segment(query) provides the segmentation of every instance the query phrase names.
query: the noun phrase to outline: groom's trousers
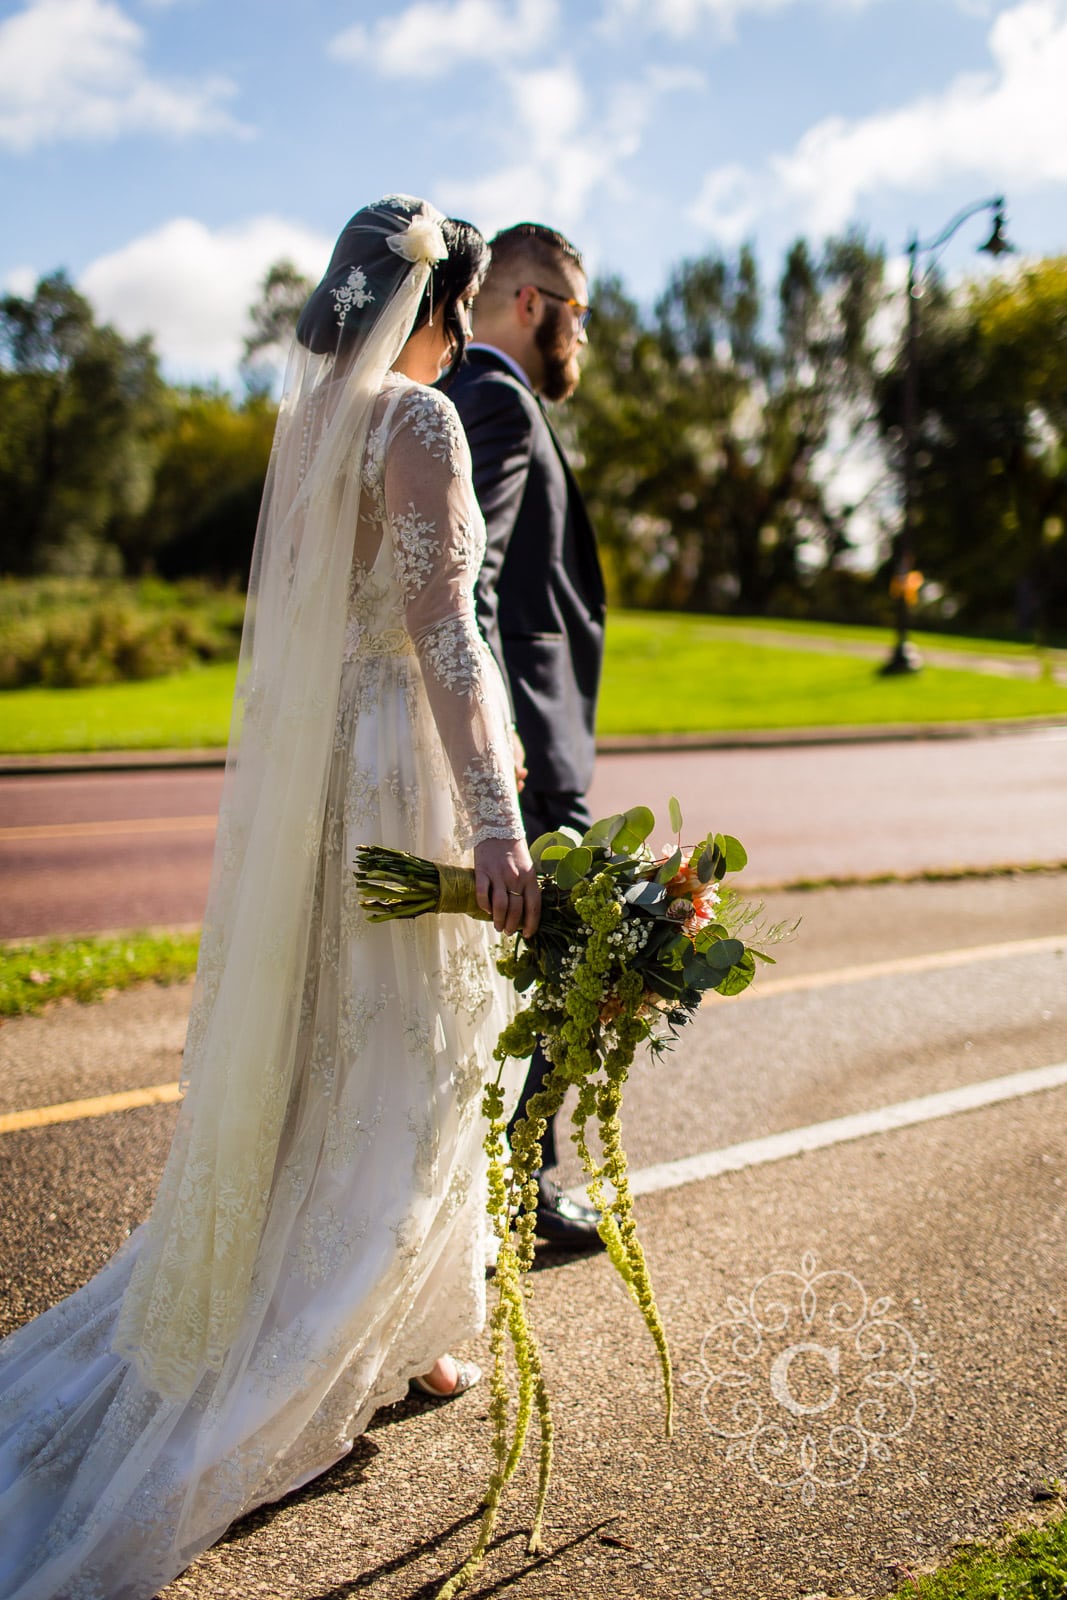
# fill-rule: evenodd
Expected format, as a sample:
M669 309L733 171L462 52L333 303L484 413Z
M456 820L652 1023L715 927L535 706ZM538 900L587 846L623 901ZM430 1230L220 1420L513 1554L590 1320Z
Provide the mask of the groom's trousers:
M583 794L559 791L531 791L525 788L519 798L528 842L532 842L542 834L568 825L583 834L591 826L592 818ZM524 1111L527 1100L540 1090L552 1067L539 1045L532 1056L527 1077L514 1115L508 1129L508 1136ZM552 1168L559 1162L554 1116L549 1119L542 1141L542 1168Z

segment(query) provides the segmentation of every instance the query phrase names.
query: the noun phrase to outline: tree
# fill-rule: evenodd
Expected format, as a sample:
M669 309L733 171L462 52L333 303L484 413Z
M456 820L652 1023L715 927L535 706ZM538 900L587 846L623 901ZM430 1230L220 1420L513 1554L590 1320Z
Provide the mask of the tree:
M170 393L167 420L159 438L159 453L151 497L140 517L127 530L123 549L130 567L151 567L170 578L193 574L246 583L276 416L274 404L264 395L253 395L239 405L226 393L200 390L176 391Z
M241 368L242 377L249 395L268 394L277 388L285 353L293 335L300 312L313 287L311 280L301 274L291 261L283 258L270 267L261 284L259 299L249 308L250 328L244 340Z
M137 514L151 495L155 434L160 422L163 387L150 338L127 342L112 327L95 324L90 306L61 272L40 280L31 299L9 296L0 301L0 569L11 572L89 573L116 569L120 558L106 538L111 520Z
M961 624L1041 636L1067 627L1067 385L1067 257L1050 259L951 295L935 283L923 298L919 336L916 434L916 559L925 576L942 587ZM884 380L881 424L900 461L903 373L899 362Z
M882 293L882 256L855 236L829 242L817 261L802 240L791 249L778 286L779 325L770 325L755 258L746 247L733 260L710 255L675 270L651 318L643 317L615 279L593 286L597 312L587 370L574 402L584 479L602 535L615 594L628 603L764 613L795 594L810 564L831 564L850 548L846 520L829 505L820 466L834 424L858 430L870 415L873 362L870 325Z

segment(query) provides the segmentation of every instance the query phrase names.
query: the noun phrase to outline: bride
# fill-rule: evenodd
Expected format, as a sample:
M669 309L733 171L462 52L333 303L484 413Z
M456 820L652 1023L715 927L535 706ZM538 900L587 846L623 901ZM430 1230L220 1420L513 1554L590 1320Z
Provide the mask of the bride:
M153 1214L89 1285L0 1344L0 1588L4 1600L148 1600L242 1514L297 1487L344 1455L378 1406L403 1396L411 1379L445 1398L478 1375L443 1352L478 1329L484 1316L485 1205L480 1094L511 1001L492 959L495 934L535 929L540 902L518 810L506 699L494 662L475 630L471 595L485 541L464 437L452 404L429 385L461 358L488 250L480 234L419 200L394 195L356 213L341 234L325 277L303 309L289 365L257 536L217 846L184 1062L186 1093ZM379 843L450 861L473 847L479 899L493 926L444 917L371 926L359 908L351 864L362 843ZM512 1102L522 1086L521 1066L507 1085Z

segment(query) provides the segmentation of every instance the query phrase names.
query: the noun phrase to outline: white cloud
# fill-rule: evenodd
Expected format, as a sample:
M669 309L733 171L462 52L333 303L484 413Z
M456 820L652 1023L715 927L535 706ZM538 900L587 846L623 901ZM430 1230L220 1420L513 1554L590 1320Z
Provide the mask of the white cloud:
M725 34L731 32L738 16L746 12L766 13L783 9L796 0L611 0L607 14L610 19L626 19L638 15L643 22L679 38L691 33L709 21Z
M722 38L733 37L739 18L746 14L769 14L786 9L803 0L606 0L605 20L609 28L637 16L643 23L676 37L684 37L710 24ZM876 0L825 0L840 9L859 10Z
M7 271L4 277L4 292L24 299L32 299L40 275L29 265L19 265Z
M809 129L791 152L772 156L763 170L734 166L709 172L689 215L727 244L739 241L760 217L775 212L797 216L809 233L831 232L855 217L862 196L894 189L910 192L929 190L958 177L1018 192L1067 179L1067 0L1021 0L998 14L987 37L993 66L990 71L960 75L942 91L898 108L853 121L833 116Z
M528 55L550 40L558 15L557 0L515 0L510 6L503 0L420 0L396 16L381 18L372 28L356 23L333 38L328 49L335 58L365 62L387 76L436 78L454 71L461 63L480 62L502 66Z
M191 218L177 218L92 263L80 276L77 287L89 298L99 319L112 323L129 338L150 332L170 373L186 377L232 379L238 365L250 307L270 264L286 256L305 274L317 281L329 258L333 240L278 217L262 216L214 230Z
M127 132L147 131L181 136L206 131L243 131L223 106L236 90L227 80L213 76L191 84L151 77L144 61L145 31L110 0L28 0L21 9L0 23L0 145L22 152L41 144L73 139L108 140Z
M503 135L504 146L514 152L514 158L483 177L446 179L438 186L448 209L466 214L487 232L523 219L542 220L566 229L581 221L591 194L599 190L618 200L625 196L624 164L639 150L643 133L662 96L705 87L705 78L693 69L652 67L641 80L614 85L605 104L594 110L574 67L566 65L507 75L506 86L514 114L514 126Z

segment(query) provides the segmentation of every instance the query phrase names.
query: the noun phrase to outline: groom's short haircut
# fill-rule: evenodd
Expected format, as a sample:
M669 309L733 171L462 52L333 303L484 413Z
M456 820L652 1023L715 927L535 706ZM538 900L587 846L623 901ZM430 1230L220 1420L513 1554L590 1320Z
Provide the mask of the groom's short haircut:
M557 271L567 261L584 274L584 263L580 252L563 234L542 224L524 222L498 232L490 242L492 254L487 286L495 279L500 282L529 271Z

